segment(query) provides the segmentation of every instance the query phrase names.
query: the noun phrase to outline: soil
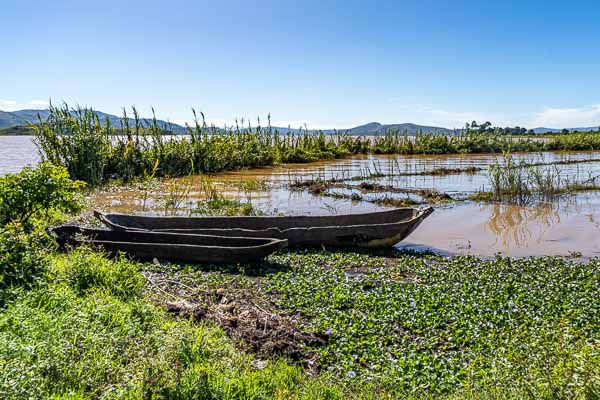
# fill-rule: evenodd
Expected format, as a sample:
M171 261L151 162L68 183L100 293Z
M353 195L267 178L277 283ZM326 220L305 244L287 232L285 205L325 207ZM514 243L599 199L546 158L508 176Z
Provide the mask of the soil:
M309 373L316 374L320 371L319 356L313 349L325 343L326 337L303 331L299 328L298 322L287 316L280 314L274 305L250 288L222 288L212 289L191 286L187 283L179 282L171 276L162 273L146 272L149 295L154 302L164 307L171 313L195 321L209 321L215 323L246 350L250 350L260 358L271 358L275 355L283 356L291 360L303 362Z

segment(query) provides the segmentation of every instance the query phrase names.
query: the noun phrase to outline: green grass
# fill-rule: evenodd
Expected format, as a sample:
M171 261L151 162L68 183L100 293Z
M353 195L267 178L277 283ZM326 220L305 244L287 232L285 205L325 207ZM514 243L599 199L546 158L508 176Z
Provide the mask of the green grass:
M310 377L299 367L279 359L267 360L261 368L256 368L253 356L240 351L234 342L210 322L197 324L189 320L173 318L162 309L145 302L140 290L145 280L139 271L139 265L123 260L108 260L83 248L67 256L57 255L52 257L52 264L44 284L30 292L23 292L18 300L0 312L0 398L9 399L63 397L76 398L128 398L203 399L342 398L343 387Z

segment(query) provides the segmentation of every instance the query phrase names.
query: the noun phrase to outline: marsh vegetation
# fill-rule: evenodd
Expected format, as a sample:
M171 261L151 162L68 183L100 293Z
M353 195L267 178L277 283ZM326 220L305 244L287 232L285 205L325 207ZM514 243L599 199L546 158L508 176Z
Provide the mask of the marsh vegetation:
M296 133L283 134L271 127L269 118L264 126L259 121L255 127L242 121L232 127L217 128L206 124L203 113L199 119L194 112L194 124L187 127L187 135L177 136L165 134L165 127L160 125L155 117L148 124L140 117L136 109L132 108L133 124L125 110L120 127L111 126L108 120L102 121L91 109L71 109L66 104L60 107L51 106L49 118L36 125L36 141L43 159L66 167L71 176L96 186L114 177L127 181L153 172L158 176L171 177L276 165L280 163L303 163L321 160L331 160L357 154L467 154L517 152L535 152L561 150L600 150L600 135L593 133L576 133L568 135L555 135L543 140L527 137L518 137L468 128L460 134L450 136L427 133L411 136L395 131L372 137L352 136L347 131L327 135L322 132L300 131Z
M0 390L4 398L43 397L114 398L394 398L400 397L477 398L594 398L600 395L600 361L597 356L600 337L600 265L596 259L582 264L559 257L516 259L498 257L488 260L472 257L446 258L423 253L302 250L279 253L258 265L183 265L158 263L143 264L123 257L107 258L99 249L83 248L60 254L44 232L44 227L82 209L81 184L67 179L65 168L44 166L0 178L1 199L35 193L41 187L34 182L47 182L40 194L16 213L6 202L0 229L1 293L0 328Z
M451 137L425 135L409 138L397 132L370 139L313 133L281 135L269 127L234 127L228 130L207 126L201 119L182 137L164 136L159 125L110 127L85 110L72 111L66 107L53 109L53 117L39 128L37 140L47 164L0 177L0 392L4 398L240 398L251 399L292 398L528 398L591 399L600 397L600 285L600 263L587 252L585 262L573 261L583 255L575 248L563 257L487 258L459 255L444 257L428 252L393 249L379 252L321 249L284 251L257 265L186 265L161 262L143 263L123 257L109 258L99 249L85 247L61 254L44 231L47 226L72 218L88 224L90 207L166 215L248 215L273 214L283 211L332 213L352 203L365 210L394 206L429 204L456 210L455 204L468 204L467 213L423 233L428 236L456 234L460 221L475 220L473 194L493 211L485 229L493 232L497 241L527 238L531 231L518 221L536 222L537 226L556 225L561 216L552 205L596 189L599 155L583 153L567 157L535 156L537 151L562 147L598 149L595 134L555 135L543 141L477 132ZM340 159L337 163L316 163L301 167L250 169L282 163ZM595 202L577 212L596 230ZM435 153L500 153L483 157L436 158ZM428 158L388 157L372 153L435 154ZM506 150L531 152L527 156Z

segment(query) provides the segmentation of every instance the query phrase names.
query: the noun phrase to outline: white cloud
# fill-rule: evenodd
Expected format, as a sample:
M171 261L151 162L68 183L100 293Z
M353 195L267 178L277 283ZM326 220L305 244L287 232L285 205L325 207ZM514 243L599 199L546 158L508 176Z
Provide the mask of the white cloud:
M532 126L538 127L561 128L587 127L600 125L600 104L595 104L576 108L545 108L542 112L536 113L532 121Z
M17 106L17 101L7 100L0 99L0 110L5 111L14 111L18 109Z
M31 100L29 103L29 105L36 107L47 107L49 106L49 102L45 100Z
M0 110L5 111L15 111L25 109L43 109L47 108L49 104L48 101L42 100L32 100L26 103L20 103L16 101L12 100L6 100L0 99Z

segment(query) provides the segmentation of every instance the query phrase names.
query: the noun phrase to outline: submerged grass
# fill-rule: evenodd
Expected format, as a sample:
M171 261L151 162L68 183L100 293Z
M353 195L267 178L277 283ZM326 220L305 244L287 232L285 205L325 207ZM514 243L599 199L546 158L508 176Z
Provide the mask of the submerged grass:
M487 192L477 193L471 199L479 200L506 201L523 205L536 201L548 201L558 196L578 191L593 190L599 190L600 175L596 176L588 176L583 180L578 180L564 175L559 168L559 162L545 164L541 163L532 163L518 162L509 154L504 157L502 162L497 162L489 168L488 174L491 190Z

